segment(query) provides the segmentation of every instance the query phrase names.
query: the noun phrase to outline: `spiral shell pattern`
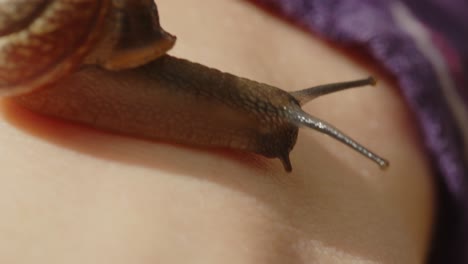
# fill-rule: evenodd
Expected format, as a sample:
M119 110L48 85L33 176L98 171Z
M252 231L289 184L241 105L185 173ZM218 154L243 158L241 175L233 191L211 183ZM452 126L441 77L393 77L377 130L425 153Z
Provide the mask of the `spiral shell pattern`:
M59 79L80 65L81 60L89 51L98 38L99 33L109 8L109 0L2 0L0 4L0 95L14 95L27 92L44 86Z

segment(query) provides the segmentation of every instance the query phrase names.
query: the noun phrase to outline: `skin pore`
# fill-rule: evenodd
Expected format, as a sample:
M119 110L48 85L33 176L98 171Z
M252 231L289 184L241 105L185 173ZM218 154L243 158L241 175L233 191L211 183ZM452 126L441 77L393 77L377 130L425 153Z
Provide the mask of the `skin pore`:
M293 173L285 173L280 162L249 155L211 151L111 134L30 113L6 100L1 101L0 132L0 180L0 263L212 263L422 263L429 246L434 210L434 197L432 179L414 122L395 86L370 67L366 67L314 37L243 1L213 0L157 0L162 26L179 39L171 54L245 77L289 90L296 90L319 84L357 79L373 74L379 81L377 88L368 87L327 95L305 106L306 111L333 124L364 145L387 158L391 164L387 171L382 171L375 165L336 141L310 130L301 129L296 147L291 154Z

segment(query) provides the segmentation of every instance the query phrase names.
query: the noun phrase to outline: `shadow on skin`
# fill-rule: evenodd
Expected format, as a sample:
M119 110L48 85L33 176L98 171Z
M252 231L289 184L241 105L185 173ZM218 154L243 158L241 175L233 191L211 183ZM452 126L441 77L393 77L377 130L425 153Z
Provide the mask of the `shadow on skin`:
M4 118L11 124L24 132L62 147L101 159L159 170L174 174L194 177L239 191L262 202L282 220L271 223L275 230L279 229L280 239L272 239L275 248L284 253L289 263L299 263L305 253L309 260L314 258L313 245L320 244L339 252L367 260L378 260L383 252L376 254L370 239L362 239L363 243L356 243L357 239L350 230L366 229L364 236L379 236L381 226L369 224L378 221L384 222L389 216L380 214L373 216L368 208L380 207L381 199L378 192L374 189L358 174L350 170L337 160L310 137L301 132L298 143L291 154L293 162L293 173L286 173L278 159L268 159L249 153L241 153L224 150L209 150L149 141L114 135L83 126L64 122L36 114L20 107L8 100L3 100L1 110ZM227 157L230 163L222 160ZM366 215L366 217L354 217L359 215ZM326 166L332 161L333 166Z
M65 122L58 119L35 113L18 105L14 102L7 99L2 102L0 108L4 117L9 123L33 136L46 140L56 145L91 155L98 158L126 163L161 170L172 170L170 164L176 164L175 170L184 168L184 163L166 161L162 162L167 153L161 152L161 156L158 158L158 151L152 153L153 146L162 145L162 148L172 148L181 147L181 145L174 143L168 143L136 138L105 131L94 129L88 126L70 122ZM252 169L260 171L267 170L270 165L266 158L250 153L243 153L236 151L217 149L208 149L184 146L185 150L192 152L207 153L213 153L225 157L232 161L240 163ZM119 149L111 146L122 143L137 144L145 144L145 148L150 156L131 155L117 151ZM186 168L187 170L192 171L192 168Z

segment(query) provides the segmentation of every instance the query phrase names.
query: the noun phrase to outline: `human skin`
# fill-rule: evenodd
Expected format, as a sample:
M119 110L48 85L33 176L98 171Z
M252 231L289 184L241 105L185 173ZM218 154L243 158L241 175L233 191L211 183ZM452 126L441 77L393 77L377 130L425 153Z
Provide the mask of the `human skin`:
M295 90L318 84L355 79L373 75L380 80L377 88L369 87L329 95L312 102L305 107L306 111L333 124L361 143L390 160L391 164L387 171L382 171L375 165L341 144L314 131L301 129L296 147L291 153L293 173L285 173L279 160L243 154L194 148L112 134L37 115L19 107L9 100L2 100L0 122L0 181L0 263L315 263L422 263L428 249L433 221L435 196L430 171L414 121L395 85L374 68L330 46L319 39L290 25L246 2L222 0L157 0L162 26L179 38L171 54L289 90Z

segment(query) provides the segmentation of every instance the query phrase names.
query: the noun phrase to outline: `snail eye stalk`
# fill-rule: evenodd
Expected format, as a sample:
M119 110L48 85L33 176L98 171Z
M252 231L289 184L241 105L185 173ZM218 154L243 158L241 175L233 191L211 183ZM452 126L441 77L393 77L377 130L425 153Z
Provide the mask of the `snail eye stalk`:
M367 77L369 78L352 81L333 83L316 86L309 88L297 91L291 92L289 93L299 102L301 106L313 100L320 96L340 91L364 86L369 85L375 86L377 82L373 77Z

